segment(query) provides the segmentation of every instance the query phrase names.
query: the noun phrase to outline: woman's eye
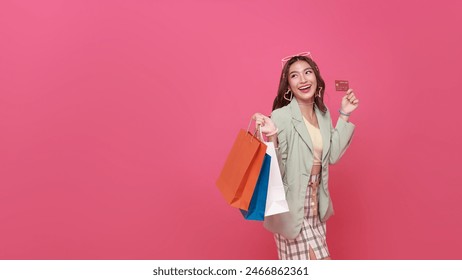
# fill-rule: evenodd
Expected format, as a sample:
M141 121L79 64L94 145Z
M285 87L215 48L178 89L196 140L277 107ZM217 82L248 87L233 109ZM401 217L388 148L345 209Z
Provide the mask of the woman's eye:
M310 70L308 70L304 73L309 74L313 72Z
M296 77L296 74L293 74L289 77L294 78Z

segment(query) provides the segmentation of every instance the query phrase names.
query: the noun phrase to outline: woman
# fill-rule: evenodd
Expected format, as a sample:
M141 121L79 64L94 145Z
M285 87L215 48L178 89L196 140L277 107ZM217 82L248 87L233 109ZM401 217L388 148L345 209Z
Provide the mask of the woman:
M323 101L325 85L316 64L307 53L284 59L278 92L273 104L273 111L270 118L260 113L254 114L253 118L261 130L276 147L285 190L290 212L285 214L272 216L265 218L265 227L275 233L275 238L280 259L331 259L326 242L326 221L334 213L328 189L328 166L338 161L349 145L354 131L354 125L348 121L351 113L358 107L359 103L352 89L348 89L341 103L340 116L334 129L329 112Z

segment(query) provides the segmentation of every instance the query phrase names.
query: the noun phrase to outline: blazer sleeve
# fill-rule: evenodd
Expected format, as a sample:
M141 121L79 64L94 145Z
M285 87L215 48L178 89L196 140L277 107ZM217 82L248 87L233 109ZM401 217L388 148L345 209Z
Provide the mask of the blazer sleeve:
M284 117L280 114L281 112L276 110L271 114L271 118L274 123L278 129L277 137L278 143L278 148L276 149L281 175L284 179L285 173L285 168L288 152L287 137L288 127L285 121L284 122Z
M334 164L341 158L348 147L350 145L355 128L355 125L350 122L347 122L340 118L339 118L335 127L333 129L331 120L329 120L331 127L331 146L329 159L329 163Z

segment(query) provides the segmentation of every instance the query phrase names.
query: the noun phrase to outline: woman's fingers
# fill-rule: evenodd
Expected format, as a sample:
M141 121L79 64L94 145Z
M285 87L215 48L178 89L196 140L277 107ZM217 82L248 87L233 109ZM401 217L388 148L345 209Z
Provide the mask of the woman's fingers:
M346 98L350 103L355 104L355 105L359 103L359 101L356 97L354 92L353 89L349 89L346 94Z
M256 125L256 129L260 129L262 133L272 133L277 130L274 123L272 122L271 118L267 116L260 113L255 113L252 117L253 120L254 118Z
M260 126L264 126L265 124L265 117L264 115L260 113L257 113L252 116L253 120L254 119L256 123L256 127Z
M253 119L258 123L262 125L264 125L265 121L265 116L263 114L257 113L255 115L254 113Z

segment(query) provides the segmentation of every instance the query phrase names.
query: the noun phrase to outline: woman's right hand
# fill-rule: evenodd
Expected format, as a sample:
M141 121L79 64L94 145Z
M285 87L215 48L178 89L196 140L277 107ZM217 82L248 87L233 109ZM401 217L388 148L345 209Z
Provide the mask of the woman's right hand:
M261 132L266 136L270 136L274 135L277 131L277 128L272 120L268 117L260 113L255 113L252 117L253 120L255 120L257 130L260 125Z

